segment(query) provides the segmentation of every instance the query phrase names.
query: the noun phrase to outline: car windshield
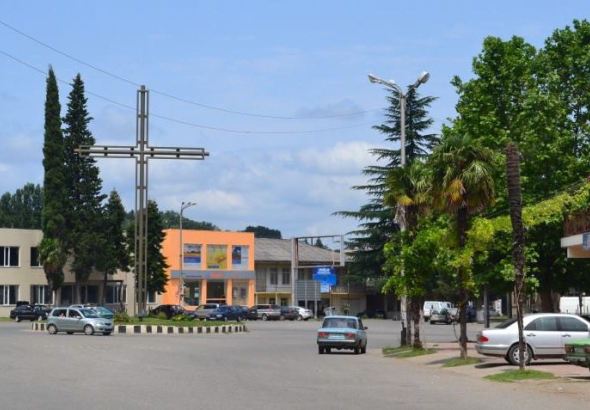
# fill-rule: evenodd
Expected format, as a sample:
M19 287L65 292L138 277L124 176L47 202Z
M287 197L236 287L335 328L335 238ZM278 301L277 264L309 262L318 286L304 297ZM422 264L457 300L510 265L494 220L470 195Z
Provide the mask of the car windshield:
M357 324L356 320L352 319L342 318L338 318L332 317L334 318L326 318L323 323L322 328L348 328L355 329L357 328Z
M516 317L505 321L496 326L495 328L499 329L503 329L507 328L517 321Z
M80 309L80 312L87 318L97 318L99 317L95 311L88 309Z

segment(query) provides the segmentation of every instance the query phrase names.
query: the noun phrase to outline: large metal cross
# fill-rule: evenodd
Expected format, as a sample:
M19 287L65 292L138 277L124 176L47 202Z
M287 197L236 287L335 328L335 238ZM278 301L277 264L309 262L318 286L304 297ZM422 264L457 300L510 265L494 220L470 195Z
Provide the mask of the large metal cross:
M143 86L137 91L136 126L136 146L103 146L99 145L87 146L81 146L75 150L79 155L94 157L129 158L136 158L135 187L135 226L134 265L136 277L134 315L142 315L146 314L148 276L147 265L148 189L148 159L177 159L202 160L210 154L201 148L161 147L152 147L148 146L149 136L149 91Z

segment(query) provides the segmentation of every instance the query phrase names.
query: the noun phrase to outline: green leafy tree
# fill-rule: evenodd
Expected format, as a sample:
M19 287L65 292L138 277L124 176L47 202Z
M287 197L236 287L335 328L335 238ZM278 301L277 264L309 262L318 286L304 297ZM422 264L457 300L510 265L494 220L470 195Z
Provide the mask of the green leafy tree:
M104 238L104 242L101 248L101 254L96 268L104 273L103 290L103 305L106 304L107 283L109 275L113 275L119 271L129 272L131 261L128 245L128 241L124 233L125 211L119 194L113 189L110 194L104 210L103 219L102 234ZM124 306L119 294L119 301L122 311Z
M64 201L65 195L63 157L64 152L61 125L59 95L56 78L53 70L50 66L47 82L46 94L43 157L44 175L42 224L43 238L39 246L40 259L50 287L52 291L56 291L62 285L64 278L63 269L66 259L66 253L64 247L63 238L65 227L65 216Z
M201 221L195 221L190 219L183 215L183 229L201 230L214 231L218 231L221 229L219 227L209 222ZM179 228L180 224L180 214L177 212L168 210L161 213L162 215L163 226L167 228Z
M459 250L466 248L470 215L483 210L493 203L495 193L494 189L493 170L497 157L493 150L482 146L480 141L467 135L459 135L447 129L440 144L434 150L429 161L433 174L433 206L454 216L456 225L456 243ZM460 336L461 358L467 357L467 340L466 309L469 298L473 291L474 284L471 273L471 261L462 260L456 263L456 279L460 312Z
M371 279L380 287L385 281L382 268L385 262L384 245L393 240L400 231L399 226L394 219L396 207L384 204L384 196L387 190L386 180L390 171L401 164L401 150L388 147L371 149L370 152L380 164L368 166L362 172L368 179L367 184L352 187L353 189L365 192L370 200L357 211L339 211L334 214L359 221L358 229L349 232L350 238L346 244L351 253L352 260L349 264L349 273L351 282L366 283L367 279ZM425 158L439 138L436 134L428 133L433 123L427 111L435 97L421 97L415 89L410 88L406 95L406 156L407 164ZM387 98L386 123L373 127L385 135L385 142L390 145L399 145L401 124L399 94L391 89Z
M30 183L26 183L23 187L16 190L14 194L6 193L0 198L0 227L23 229L41 229L41 225L42 204L43 200L41 186Z
M525 206L543 200L584 179L588 172L590 135L588 123L590 103L589 79L585 68L590 60L590 24L586 21L575 20L573 27L555 31L539 51L517 36L507 41L492 37L485 38L482 51L473 61L474 78L464 83L457 78L453 81L459 94L457 125L465 132L480 136L488 147L501 152L510 141L517 143L523 159L521 166L522 201ZM553 235L560 230L561 222L553 222L544 229L531 229L526 232L527 252L527 269L534 273L539 282L539 291L544 309L552 310L551 296L555 290L567 288L564 278L566 270L570 281L583 284L585 273L580 264L568 260L559 243L559 235ZM499 197L492 212L505 212L508 207L507 191L504 186L507 180L505 167L497 167L494 173ZM487 275L492 281L493 275Z
M63 120L64 126L64 169L66 198L66 223L64 240L71 257L71 266L76 278L76 292L75 299L77 303L81 303L79 290L81 285L86 282L96 265L101 254L104 241L101 236L104 232L101 225L102 203L107 195L101 194L102 182L94 158L80 155L74 150L83 145L95 145L95 140L88 128L91 118L87 110L87 99L84 92L84 84L79 74L75 77L69 97L67 113Z
M273 229L263 226L248 226L243 232L253 232L256 238L266 238L281 239L282 237L280 230Z

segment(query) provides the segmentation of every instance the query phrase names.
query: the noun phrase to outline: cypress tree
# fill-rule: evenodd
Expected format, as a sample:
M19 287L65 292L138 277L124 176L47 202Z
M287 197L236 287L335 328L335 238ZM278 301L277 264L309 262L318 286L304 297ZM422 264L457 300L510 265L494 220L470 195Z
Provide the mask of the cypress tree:
M65 222L64 211L64 203L65 191L64 187L63 148L63 138L61 126L59 95L57 81L52 67L50 67L47 80L46 93L43 157L44 174L42 224L43 238L40 245L40 260L42 264L50 287L52 291L59 289L64 279L63 268L66 259L62 240L64 233Z
M74 79L69 97L67 113L63 120L64 126L64 151L66 202L66 244L68 252L72 258L72 270L75 274L76 280L76 302L81 303L79 289L81 284L85 283L98 261L99 256L102 251L101 247L102 241L101 236L104 231L101 226L102 203L107 196L101 194L102 184L94 158L80 155L74 150L83 145L95 145L95 140L87 126L92 119L86 109L87 99L84 94L84 84L79 74Z

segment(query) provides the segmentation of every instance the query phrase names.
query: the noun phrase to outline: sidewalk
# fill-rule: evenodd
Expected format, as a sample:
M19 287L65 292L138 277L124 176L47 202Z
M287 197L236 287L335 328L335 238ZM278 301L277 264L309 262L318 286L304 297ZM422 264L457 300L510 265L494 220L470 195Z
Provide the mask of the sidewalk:
M460 356L460 351L458 343L429 343L426 347L436 349L436 353L412 358L404 359L419 364L426 366L431 366L473 377L477 377L481 378L490 375L516 369L516 367L510 365L502 358L482 356L476 352L474 343L468 343L468 356L481 359L481 363L470 365L446 368L441 367L446 361ZM569 379L577 381L582 381L590 383L590 372L588 369L570 364L560 359L551 359L547 360L533 360L528 369L546 372L554 374L559 379ZM590 386L585 383L584 384L590 391Z

